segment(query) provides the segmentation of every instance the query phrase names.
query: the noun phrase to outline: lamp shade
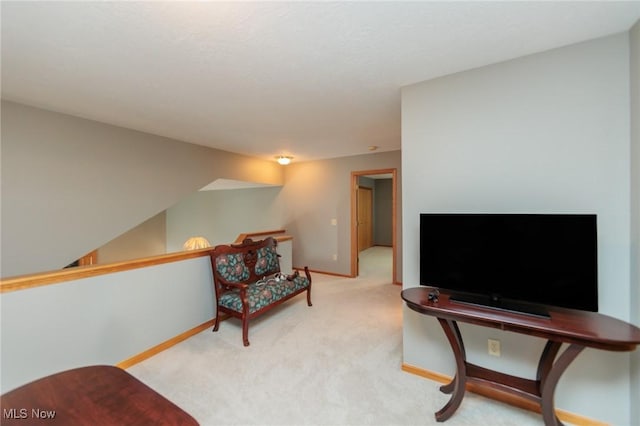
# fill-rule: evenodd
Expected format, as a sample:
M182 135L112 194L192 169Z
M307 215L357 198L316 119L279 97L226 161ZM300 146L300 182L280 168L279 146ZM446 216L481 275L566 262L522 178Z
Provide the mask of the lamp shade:
M204 248L211 247L211 245L207 239L203 237L190 237L183 245L184 250L191 250L200 249Z

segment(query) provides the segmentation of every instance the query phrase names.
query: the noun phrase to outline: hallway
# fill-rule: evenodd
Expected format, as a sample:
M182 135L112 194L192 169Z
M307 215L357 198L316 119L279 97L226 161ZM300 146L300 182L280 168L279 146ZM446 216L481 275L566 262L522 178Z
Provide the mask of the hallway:
M359 253L359 277L366 278L370 278L383 279L392 282L393 258L393 251L392 247L378 246L373 246Z

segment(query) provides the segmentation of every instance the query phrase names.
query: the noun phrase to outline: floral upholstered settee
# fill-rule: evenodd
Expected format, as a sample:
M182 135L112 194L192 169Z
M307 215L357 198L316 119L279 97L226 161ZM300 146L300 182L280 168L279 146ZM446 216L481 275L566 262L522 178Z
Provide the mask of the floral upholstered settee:
M256 317L289 299L303 292L307 291L307 304L311 307L311 278L308 268L304 268L305 276L300 275L298 271L291 275L286 276L281 273L278 257L276 250L277 242L272 236L258 242L247 238L240 244L218 245L210 252L216 300L216 321L213 331L218 331L220 322L220 314L224 313L241 319L243 332L243 346L249 346L248 333L249 320Z

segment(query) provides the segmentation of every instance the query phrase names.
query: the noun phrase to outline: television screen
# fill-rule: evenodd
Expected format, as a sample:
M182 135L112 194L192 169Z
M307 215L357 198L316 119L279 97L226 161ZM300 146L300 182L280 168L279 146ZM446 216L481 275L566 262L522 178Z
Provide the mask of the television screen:
M420 214L420 284L450 291L453 299L492 306L499 308L544 315L537 305L549 305L598 312L597 273L597 234L596 215L586 214Z

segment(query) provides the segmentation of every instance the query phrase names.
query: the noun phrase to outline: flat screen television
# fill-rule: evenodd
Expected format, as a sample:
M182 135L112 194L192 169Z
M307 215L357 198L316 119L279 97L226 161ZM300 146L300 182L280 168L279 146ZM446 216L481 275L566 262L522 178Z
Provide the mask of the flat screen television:
M437 288L448 292L452 301L485 305L496 308L544 316L548 316L548 306L552 306L598 312L597 255L597 217L592 214L435 214L425 213L420 215L420 284Z

